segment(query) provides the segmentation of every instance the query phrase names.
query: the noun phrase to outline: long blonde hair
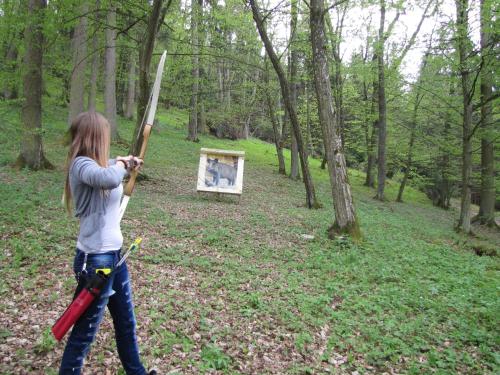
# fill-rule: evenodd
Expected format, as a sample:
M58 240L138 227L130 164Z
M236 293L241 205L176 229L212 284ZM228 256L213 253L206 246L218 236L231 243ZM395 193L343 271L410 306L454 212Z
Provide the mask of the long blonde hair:
M110 125L107 119L99 113L91 111L81 113L75 117L70 126L68 131L70 144L66 164L66 178L63 201L69 214L71 210L72 197L69 180L69 170L75 158L79 156L85 156L94 160L102 167L108 167L110 143Z

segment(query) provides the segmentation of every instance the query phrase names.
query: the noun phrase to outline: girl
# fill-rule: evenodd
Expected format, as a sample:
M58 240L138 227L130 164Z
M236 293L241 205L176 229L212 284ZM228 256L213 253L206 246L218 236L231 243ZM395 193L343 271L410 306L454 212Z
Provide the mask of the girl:
M133 156L118 157L114 160L108 160L110 144L110 124L101 114L94 112L85 112L78 115L71 124L69 131L71 142L67 160L67 170L64 199L69 213L73 202L75 215L81 221L73 267L78 283L77 294L81 291L88 275L92 275L99 268L113 268L119 260L123 239L120 227L119 208L123 190L122 180L128 172L141 166L143 161ZM133 307L130 281L126 262L112 273L100 295L74 325L64 351L59 374L80 374L84 360L93 341L107 305L112 316L118 353L126 373L135 375L156 374L154 370L147 372L140 361L135 329L136 322Z

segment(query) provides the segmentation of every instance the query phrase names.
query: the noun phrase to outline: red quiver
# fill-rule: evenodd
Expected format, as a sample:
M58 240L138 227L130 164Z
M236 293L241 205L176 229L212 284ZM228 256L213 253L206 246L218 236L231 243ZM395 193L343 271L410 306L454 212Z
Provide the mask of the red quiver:
M52 332L55 338L59 341L63 338L66 333L75 323L88 308L97 296L98 297L101 291L104 287L109 277L100 271L92 276L85 286L68 307L63 314L52 327Z

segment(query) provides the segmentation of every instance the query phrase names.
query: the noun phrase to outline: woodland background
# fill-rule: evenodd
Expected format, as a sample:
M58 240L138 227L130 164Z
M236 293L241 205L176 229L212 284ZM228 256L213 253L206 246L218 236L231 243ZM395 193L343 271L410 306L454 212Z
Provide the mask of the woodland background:
M498 209L500 205L498 99L499 26L497 1L470 1L285 1L268 3L251 1L52 1L0 1L0 109L2 201L1 239L6 244L0 258L2 295L0 339L1 371L20 373L55 370L60 352L46 328L63 309L73 286L68 264L77 228L63 213L59 200L64 171L65 131L73 116L89 108L103 112L113 126L113 154L138 153L142 140L140 130L159 56L164 49L168 51L157 117L146 160L145 179L139 187L123 230L133 232L138 223L151 236L136 264L138 320L144 320L143 351L148 361L183 372L217 371L228 372L415 372L428 371L494 373L498 370ZM194 195L198 149L209 146L247 151L244 194L240 205ZM117 365L112 356L113 344L106 325L99 342L111 355L94 354L89 367ZM57 263L68 281L42 277L48 265ZM150 297L154 278L166 292Z

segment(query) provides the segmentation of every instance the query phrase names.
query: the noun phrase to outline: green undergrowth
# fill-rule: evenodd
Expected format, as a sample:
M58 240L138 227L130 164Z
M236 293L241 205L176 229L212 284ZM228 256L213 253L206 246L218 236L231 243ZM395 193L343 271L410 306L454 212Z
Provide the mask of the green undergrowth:
M137 186L122 226L126 243L140 235L144 237L144 250L131 258L131 267L136 270L136 302L142 353L150 364L159 358L165 372L175 369L180 373L216 372L221 373L320 373L328 371L370 373L388 371L403 373L499 373L499 257L476 255L469 239L452 231L456 213L433 208L422 193L409 187L405 191L405 203L394 203L399 183L388 181L386 203L373 200L374 190L363 186L364 173L353 170L349 172L364 240L355 244L347 238L328 239L327 230L334 220L328 174L319 168L321 161L312 159L310 164L322 209L306 210L303 185L278 175L274 147L255 139L230 141L202 135L198 144L185 141L187 116L182 110L161 110L145 156L147 180ZM32 343L16 344L18 325L25 325L5 302L11 299L49 311L62 295L69 297L74 284L69 266L78 224L67 216L60 204L64 177L66 110L49 104L44 114L44 145L47 158L56 166L56 171L17 171L10 167L19 153L20 131L19 104L0 103L0 161L1 191L0 314L0 347L7 345L24 362L24 371L55 371L59 356L47 363L47 353L63 350L47 334L48 321L37 329L25 329L33 335ZM195 192L200 147L246 151L243 197L216 197ZM120 118L119 131L123 139L130 139L134 123ZM106 356L97 354L89 359L89 366L108 366ZM498 239L493 235L474 240L498 249ZM127 154L128 147L122 143L113 145L112 154ZM114 351L111 336L102 344L110 353ZM59 289L40 296L39 289L54 290L56 284ZM14 371L0 364L0 372Z

